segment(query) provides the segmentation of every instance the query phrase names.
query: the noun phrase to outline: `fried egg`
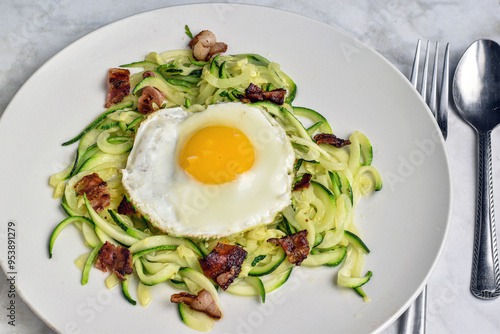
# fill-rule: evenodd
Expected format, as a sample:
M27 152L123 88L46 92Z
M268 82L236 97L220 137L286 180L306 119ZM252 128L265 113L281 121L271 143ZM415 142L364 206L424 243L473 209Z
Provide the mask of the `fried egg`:
M196 113L188 112L180 108L162 109L150 115L140 126L136 135L134 146L129 156L122 180L124 188L138 212L148 217L153 225L163 231L173 235L206 238L222 237L272 222L277 213L290 204L294 157L293 150L282 127L266 113L258 108L240 103L222 103L209 106L206 110Z

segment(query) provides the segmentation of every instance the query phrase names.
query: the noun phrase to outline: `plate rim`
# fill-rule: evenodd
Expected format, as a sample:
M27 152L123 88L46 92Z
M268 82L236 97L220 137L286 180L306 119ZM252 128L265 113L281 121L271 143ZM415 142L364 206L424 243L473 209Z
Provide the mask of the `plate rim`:
M28 78L13 96L0 116L0 125L15 111L11 106L15 103L23 91L38 74L53 63L76 44L81 43L111 26L120 24L134 17L156 12L160 12L174 8L183 7L201 7L217 5L231 7L253 7L262 10L268 10L295 16L313 22L350 38L359 43L376 55L378 59L383 61L388 65L405 81L407 85L412 86L405 76L390 62L375 49L362 42L347 32L339 28L313 18L296 13L286 9L276 8L258 4L222 3L218 2L207 3L180 4L143 11L128 15L124 17L106 24L85 34L64 47L52 56L46 61L32 74ZM413 295L400 310L374 330L374 332L380 332L385 329L401 315L404 311L417 297L435 270L438 262L442 255L449 233L452 215L454 194L453 193L453 182L452 171L450 167L450 158L444 141L441 137L440 143L444 149L443 149L447 172L447 176L449 199L446 215L445 230L437 253L423 281ZM16 286L16 291L30 309L43 321L52 329L57 332L57 329L51 324L50 320L41 315L37 307L29 302L29 297L25 295L24 290L20 287ZM8 272L3 260L1 258L0 265L5 274ZM422 106L430 116L431 112L427 105L422 101ZM437 125L434 124L437 130Z

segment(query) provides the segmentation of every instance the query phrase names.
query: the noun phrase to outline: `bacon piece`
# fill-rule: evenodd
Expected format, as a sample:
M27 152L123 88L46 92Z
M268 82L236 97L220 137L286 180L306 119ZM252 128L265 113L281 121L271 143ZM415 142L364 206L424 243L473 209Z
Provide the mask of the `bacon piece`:
M222 314L211 294L207 290L203 289L196 295L198 296L184 292L177 294L172 295L170 299L172 303L184 303L194 310L206 313L209 316L215 319L221 319Z
M149 77L157 77L157 74L155 72L151 71L145 71L142 75L143 79Z
M245 95L240 95L239 98L241 102L247 103L263 101L269 101L275 104L280 105L284 103L284 99L286 94L286 90L280 88L270 91L265 91L256 85L251 82L245 91Z
M203 30L192 39L189 44L189 47L193 49L193 57L197 60L206 61L215 55L222 53L227 51L227 45L221 42L217 42L215 34L208 30Z
M215 44L211 46L209 51L208 54L208 58L210 58L216 55L226 52L228 47L225 43L221 42L216 42Z
M165 94L152 86L148 86L143 88L141 96L138 99L138 109L140 113L147 114L156 111L162 104L165 99ZM156 109L155 107L156 104Z
M108 72L108 82L109 86L108 91L105 107L107 108L114 104L122 101L124 97L130 93L130 71L127 69L114 68L110 68Z
M256 85L252 83L250 83L250 84L245 91L245 97L251 101L252 102L264 101L263 91L261 88Z
M107 186L106 182L104 182L93 188L88 192L86 194L89 201L94 210L98 213L104 210L104 208L110 205L110 195Z
M88 200L95 211L99 213L106 207L110 205L110 196L109 192L107 188L107 183L102 180L97 173L93 173L85 176L76 183L74 187L77 193L80 195L86 194Z
M301 179L301 180L296 183L293 188L292 191L296 191L300 190L304 188L309 188L312 175L308 173L304 173Z
M81 178L74 186L76 191L79 195L83 195L85 193L89 192L92 188L96 187L105 181L96 173L92 173Z
M142 93L138 100L138 110L142 113L147 114L155 111L154 103L159 107L161 106L165 98L165 94L156 88L151 86L146 86L142 91ZM142 75L143 78L152 77L157 77L157 74L153 71L145 71Z
M322 133L314 136L314 140L315 140L317 144L323 144L323 143L332 145L338 148L351 144L350 140L346 140L336 137L334 134Z
M284 99L286 94L286 90L282 88L280 88L273 90L269 91L265 91L263 92L264 100L266 100L278 105L282 105L284 103Z
M216 37L214 33L208 30L204 30L199 33L189 42L189 47L193 49L195 45L199 43L203 44L205 46L210 46L216 43Z
M129 250L122 246L116 246L106 241L99 251L95 267L105 272L109 270L114 273L122 281L126 280L125 275L134 273L132 266L132 256Z
M241 247L236 245L223 244L219 242L209 255L204 258L198 260L204 273L209 278L210 278L220 286L225 291L231 283L237 278L241 270L241 266L248 253Z
M289 262L298 266L301 264L304 259L306 259L309 253L309 244L307 239L308 231L303 229L302 231L295 233L291 235L280 238L273 238L266 240L269 242L281 245L287 255Z
M119 214L126 215L131 215L136 214L136 211L132 203L128 200L126 196L124 196L117 209L117 211Z

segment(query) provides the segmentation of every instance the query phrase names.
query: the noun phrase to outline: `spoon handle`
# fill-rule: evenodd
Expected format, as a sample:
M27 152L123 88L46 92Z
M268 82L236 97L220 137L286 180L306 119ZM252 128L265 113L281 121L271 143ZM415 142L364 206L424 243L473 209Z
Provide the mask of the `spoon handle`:
M497 298L500 294L500 274L497 248L493 201L492 157L491 148L491 131L478 132L479 139L478 184L477 213L476 218L474 242L474 248L471 283L471 291L474 296L481 299L492 299Z

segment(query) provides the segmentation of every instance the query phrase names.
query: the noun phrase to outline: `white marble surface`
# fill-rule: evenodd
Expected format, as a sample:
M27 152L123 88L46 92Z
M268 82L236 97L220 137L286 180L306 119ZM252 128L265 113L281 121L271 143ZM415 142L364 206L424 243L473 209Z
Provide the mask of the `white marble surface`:
M356 0L352 1L313 1L303 0L290 2L265 0L247 1L236 2L256 4L295 12L321 21L345 31L359 39L383 55L408 77L410 71L415 43L418 38L451 43L451 67L453 71L461 54L470 43L479 38L489 38L500 41L500 4L499 0L389 1ZM500 333L500 300L482 301L475 298L469 293L473 227L475 215L475 144L473 131L450 109L449 134L447 143L454 179L454 202L452 222L443 253L428 283L428 310L427 333ZM155 1L151 0L135 1L126 0L114 1L93 0L81 1L57 0L25 0L7 1L0 1L0 114L4 110L15 93L37 68L67 45L93 30L121 18L152 9L193 2L189 1ZM0 282L0 333L53 333L51 329L46 325L24 304L17 304L16 327L8 326L6 315L8 284L3 278ZM497 193L495 202L500 209L500 132L496 130L493 134L493 154L494 180ZM398 333L397 321L383 333Z

